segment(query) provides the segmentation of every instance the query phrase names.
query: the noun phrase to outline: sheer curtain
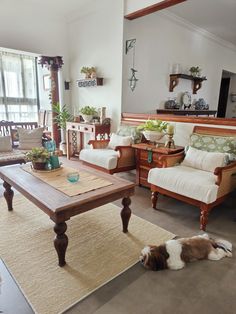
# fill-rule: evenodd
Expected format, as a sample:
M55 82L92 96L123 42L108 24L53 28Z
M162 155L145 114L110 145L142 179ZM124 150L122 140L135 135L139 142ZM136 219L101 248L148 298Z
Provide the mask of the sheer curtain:
M0 120L5 120L21 122L28 121L37 121L38 119L37 92L36 83L36 73L35 58L30 56L16 54L0 51Z

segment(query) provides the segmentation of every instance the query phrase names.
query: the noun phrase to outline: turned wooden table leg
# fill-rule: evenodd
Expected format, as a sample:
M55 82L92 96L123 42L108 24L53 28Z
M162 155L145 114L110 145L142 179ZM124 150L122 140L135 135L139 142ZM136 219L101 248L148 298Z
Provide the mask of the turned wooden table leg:
M124 233L128 232L128 226L131 215L131 211L129 207L129 206L131 203L131 199L128 197L124 197L122 200L123 210L122 208L120 215L121 213L121 217L123 226L123 231Z
M67 229L67 226L65 222L61 222L63 223L56 223L54 227L54 230L56 234L54 241L54 245L58 255L58 265L61 267L65 265L66 263L65 259L66 251L68 244L68 238L66 234L65 233Z
M206 226L208 221L209 212L210 210L207 204L202 204L200 207L201 212L200 213L200 229L204 231L206 230Z
M5 188L4 195L5 198L8 206L8 210L11 211L13 210L12 203L13 198L14 194L13 190L11 189L11 185L5 181L4 180L3 187Z
M158 192L152 192L151 200L152 202L152 208L157 209L157 207L155 206L157 206Z

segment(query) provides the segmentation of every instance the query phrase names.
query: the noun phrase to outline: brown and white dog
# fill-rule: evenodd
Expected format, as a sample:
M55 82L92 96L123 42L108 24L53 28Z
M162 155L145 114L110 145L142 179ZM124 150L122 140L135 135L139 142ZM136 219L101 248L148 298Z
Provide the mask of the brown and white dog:
M225 257L232 257L232 244L225 240L214 240L209 238L208 234L204 234L188 238L181 238L167 241L163 244L158 246L152 246L154 245L146 246L141 252L140 261L145 268L156 271L166 269L178 270L183 268L187 262L191 262L197 260L207 259L212 260L219 260Z

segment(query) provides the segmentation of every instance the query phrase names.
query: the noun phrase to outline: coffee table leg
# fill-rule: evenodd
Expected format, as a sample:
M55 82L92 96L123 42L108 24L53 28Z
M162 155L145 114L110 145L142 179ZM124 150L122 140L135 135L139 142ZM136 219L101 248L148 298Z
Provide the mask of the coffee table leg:
M65 259L66 251L68 244L68 238L66 234L65 233L67 229L67 226L65 222L61 222L63 223L56 223L54 227L54 230L56 234L54 241L54 245L58 255L58 265L61 267L65 265L66 263Z
M128 232L128 226L131 215L131 211L129 207L129 206L131 203L131 199L128 197L126 197L122 199L123 210L122 208L121 212L121 216L123 227L123 231L124 233Z
M4 180L3 187L5 188L4 195L5 198L8 206L8 211L12 211L13 210L12 203L13 198L14 194L13 190L11 189L11 185L5 181Z

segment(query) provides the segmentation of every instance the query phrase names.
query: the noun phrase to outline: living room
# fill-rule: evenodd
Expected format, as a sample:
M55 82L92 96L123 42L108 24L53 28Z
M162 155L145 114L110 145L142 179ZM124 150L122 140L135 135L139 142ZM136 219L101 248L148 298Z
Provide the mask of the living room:
M81 108L88 105L97 108L106 107L106 117L111 119L110 132L115 133L122 124L133 128L151 118L165 121L174 128L173 138L177 153L183 154L183 147L187 146L194 127L228 129L229 133L222 135L233 137L236 129L235 97L236 49L234 13L236 5L229 0L223 4L219 1L170 1L144 0L111 1L107 0L31 1L2 0L0 16L0 53L24 55L37 58L38 81L37 109L51 111L51 103L60 102L75 119L69 123L77 126ZM37 192L26 170L21 178L14 172L8 174L9 184L15 185L12 211L7 210L5 199L1 197L1 209L4 213L4 219L11 221L23 231L10 229L12 236L8 240L6 227L2 229L0 248L8 246L8 252L0 254L18 284L26 301L22 312L18 311L21 304L17 296L13 303L16 313L28 313L27 301L32 313L171 313L196 312L209 313L234 313L235 302L233 297L235 269L235 258L226 258L218 262L205 261L188 264L186 268L177 272L168 270L158 272L148 271L138 262L139 254L133 252L126 238L139 248L141 237L150 244L160 244L152 225L165 229L167 236L164 241L176 236L189 237L202 233L204 228L214 238L223 238L235 244L235 191L211 210L206 228L200 227L200 212L198 207L174 197L165 196L158 191L157 211L152 202L156 194L140 182L137 173L155 161L155 150L151 153L145 152L146 163L144 167L131 164L132 171L121 171L112 175L89 166L91 176L101 172L103 189L109 193L113 208L123 208L123 216L127 216L130 208L132 212L129 225L132 229L132 218L137 216L137 229L122 234L120 217L114 219L117 229L111 240L121 239L117 244L104 236L106 244L97 236L106 214L111 222L113 218L107 210L107 202L103 201L98 188L94 192L86 192L79 201L80 196L70 196L62 197L51 188L45 188L46 182L40 184L42 190ZM105 206L105 213L97 223L93 217L94 209L78 216L75 208L71 205L72 222L67 231L69 242L66 257L66 266L57 266L57 254L51 242L54 236L52 222L56 223L58 230L54 230L58 238L65 233L60 215L49 214L46 208L67 207L69 198L75 198L79 202L81 211L88 210L83 207L87 194L95 198L93 206ZM51 83L47 81L51 74L51 68L38 63L42 56L63 57L55 75L58 80L58 99L51 101ZM85 80L80 70L84 67L96 67L97 77L103 79L103 86L79 88L77 80ZM27 213L31 228L23 222L23 208L31 206L41 207L42 219L35 220ZM19 122L36 122L34 118L18 114L17 119L4 115L1 101L0 120ZM37 257L27 242L27 229L35 229L37 251L44 250ZM198 66L201 70L200 78L204 78L194 94L193 88L200 77L189 79L189 68ZM64 156L58 156L64 167L76 168L82 163L73 157L69 160ZM224 78L228 79L227 92L223 107L219 99ZM202 98L205 111L198 116L191 113ZM76 219L83 221L86 226L91 224L91 228L82 228L76 235ZM0 307L6 304L4 286L4 274L0 271L3 280ZM119 259L114 258L112 246L124 247L119 253ZM78 259L73 257L76 253L82 256L83 268L77 265ZM61 134L50 123L48 134ZM95 237L100 245L101 256L96 256ZM94 276L94 271L100 274L105 268L107 276L102 278ZM95 261L95 270L86 264L87 258ZM175 115L173 110L184 109L186 115ZM172 114L157 114L157 110L172 110ZM9 185L0 188L2 197L4 190L11 194ZM74 151L69 129L68 137L72 155ZM48 247L42 245L41 233L47 239ZM123 262L122 255L131 257L127 265ZM43 200L41 205L35 200L40 192ZM90 136L86 135L83 140L85 149ZM11 241L18 237L20 241L11 247ZM20 198L23 187L27 201ZM169 77L180 72L186 77ZM224 172L220 171L215 176L225 178ZM115 195L114 188L119 189L120 196ZM169 137L165 136L161 141L163 145ZM113 273L114 264L121 264ZM84 220L89 212L91 221ZM127 227L123 219L123 231ZM45 268L38 264L48 263ZM24 241L29 247L23 249ZM141 149L136 149L136 158ZM0 171L7 171L3 165ZM106 182L112 180L112 187ZM48 276L48 286L44 283ZM201 128L194 131L202 133ZM37 274L36 268L43 272ZM46 234L46 228L52 233ZM165 156L160 159L165 163ZM84 233L86 238L79 236Z

